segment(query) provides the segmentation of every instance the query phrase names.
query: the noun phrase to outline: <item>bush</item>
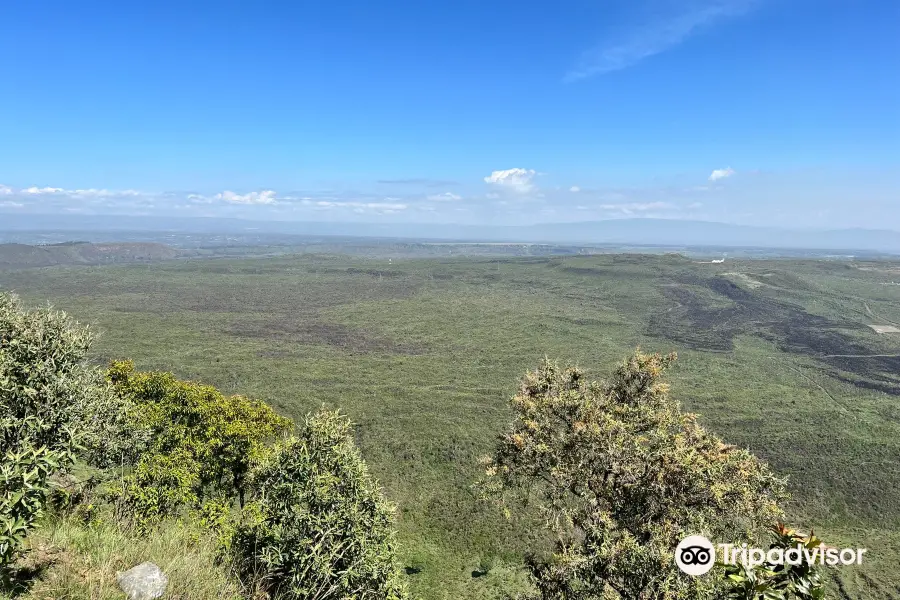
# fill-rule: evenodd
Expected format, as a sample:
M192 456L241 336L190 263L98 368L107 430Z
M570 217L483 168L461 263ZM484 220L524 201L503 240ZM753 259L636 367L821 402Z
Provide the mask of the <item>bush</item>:
M99 469L106 469L133 465L147 449L150 437L150 430L140 422L139 409L129 397L118 393L109 383L102 381L102 374L98 373L97 393L88 398L82 397L72 407L72 421L77 424L80 447L79 459Z
M406 597L395 558L393 522L393 508L383 497L352 440L349 421L338 413L323 411L309 418L299 437L287 441L253 474L252 485L257 499L248 505L243 522L235 533L232 547L239 570L246 581L257 583L277 597L300 599L398 599Z
M711 539L754 541L781 515L777 502L783 495L783 483L749 452L725 444L696 423L695 415L683 414L660 377L675 357L636 353L621 364L607 382L590 382L578 368L563 368L549 360L525 377L511 405L517 416L509 432L501 436L495 455L486 460L487 474L481 489L507 507L526 491L534 493L556 546L552 556L530 559L532 578L543 599L658 598L676 599L721 597L723 581L718 577L688 577L675 568L674 551L679 541L688 535L702 534Z
M148 531L168 517L175 516L183 506L196 504L197 500L195 490L198 480L198 468L191 456L186 451L176 451L169 455L157 454L150 454L139 462L132 473L125 477L112 493L116 507L117 518L131 522L139 531Z
M821 574L822 569L808 562L805 553L800 564L766 564L754 567L739 565L727 565L725 573L728 581L728 598L735 600L786 600L792 598L807 600L818 600L825 597L825 587ZM787 550L797 548L812 551L818 548L825 548L821 540L811 533L807 537L780 523L771 528L774 539L768 548Z
M138 421L151 432L147 452L142 461L155 460L154 456L169 456L177 453L190 459L181 468L195 468L194 493L199 500L209 493L223 493L236 496L243 506L246 489L246 477L252 462L261 458L267 450L266 442L293 426L290 420L280 416L267 404L240 396L225 396L214 387L177 379L173 374L165 372L135 372L132 361L114 361L106 375L122 396L135 404Z
M79 416L90 413L90 407L97 404L106 392L101 375L87 366L84 360L92 339L88 330L69 319L66 314L48 309L25 311L15 295L1 293L0 298L0 459L0 572L4 572L18 552L25 537L44 509L49 491L49 478L53 473L66 468L74 461L79 439L72 426Z

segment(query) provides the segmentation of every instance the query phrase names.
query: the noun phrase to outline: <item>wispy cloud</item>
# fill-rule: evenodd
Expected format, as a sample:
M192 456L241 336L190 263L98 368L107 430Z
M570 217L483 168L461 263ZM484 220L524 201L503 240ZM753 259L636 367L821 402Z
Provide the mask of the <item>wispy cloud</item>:
M78 199L90 199L119 198L130 197L135 198L145 195L144 193L134 190L129 189L125 190L119 190L97 189L93 188L87 189L69 189L54 187L40 187L34 186L17 190L6 186L0 185L0 195L9 195L16 194L22 196L60 196Z
M736 174L736 171L730 167L727 167L723 169L717 169L713 171L708 178L710 182L713 182L728 178Z
M427 196L426 199L430 201L438 202L457 201L462 200L462 196L449 192L444 192L446 193L435 194Z
M649 57L659 54L679 45L690 37L723 21L746 14L757 4L759 0L678 0L670 3L673 8L636 27L626 31L618 38L605 41L585 52L574 68L567 73L564 80L571 82L628 68Z
M370 210L383 214L390 214L398 211L402 211L408 208L407 204L392 202L361 202L349 201L345 202L337 201L303 201L306 203L320 210L335 209L352 209L357 213L363 213Z
M458 185L458 182L450 180L444 180L424 178L406 178L404 179L381 179L376 182L380 184L393 185L419 185L429 187L446 187Z
M653 210L663 210L675 208L672 204L665 202L645 202L647 203L633 202L635 203L611 204L603 204L598 207L608 211L618 211L625 214L640 213Z

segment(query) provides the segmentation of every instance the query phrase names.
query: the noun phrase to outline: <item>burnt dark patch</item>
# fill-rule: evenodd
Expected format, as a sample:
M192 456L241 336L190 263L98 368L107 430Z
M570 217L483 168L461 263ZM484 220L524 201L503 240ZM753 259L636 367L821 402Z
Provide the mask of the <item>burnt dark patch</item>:
M809 356L824 364L827 375L859 387L900 395L900 357L872 356L879 353L848 333L865 329L860 323L843 319L834 319L808 313L800 306L754 293L723 277L705 278L687 274L675 278L675 282L661 287L662 293L671 303L670 307L651 316L647 335L665 338L693 349L711 351L725 351L733 349L734 338L739 335L756 335L773 343L782 351Z
M873 361L888 360L880 357L856 357L852 358L840 357L829 357L822 360L833 368L827 373L834 378L861 388L877 391L893 395L900 395L900 378L891 375L882 370L880 364L873 364ZM894 373L900 373L900 359L894 359ZM848 376L844 373L852 374L857 376Z
M322 344L338 348L353 353L371 353L413 355L420 355L426 353L426 348L418 344L403 342L375 335L364 330L356 329L339 324L323 322L314 318L299 321L294 318L285 317L280 320L273 319L253 322L243 321L232 324L224 331L228 334L237 337L274 340L293 344L310 345ZM272 354L279 352L273 349Z
M663 287L663 293L673 304L666 311L652 315L649 321L649 334L658 337L664 337L693 349L719 351L727 351L733 349L733 339L742 332L742 325L748 321L750 316L747 308L738 304L721 307L713 305L709 300L705 299L685 285L677 284Z
M330 268L308 269L309 273L346 275L366 275L377 278L395 278L404 276L407 272L394 270L364 269L351 267L346 269Z
M582 326L595 327L609 324L610 321L598 318L576 318L564 316L553 316L554 319L560 322L578 326Z

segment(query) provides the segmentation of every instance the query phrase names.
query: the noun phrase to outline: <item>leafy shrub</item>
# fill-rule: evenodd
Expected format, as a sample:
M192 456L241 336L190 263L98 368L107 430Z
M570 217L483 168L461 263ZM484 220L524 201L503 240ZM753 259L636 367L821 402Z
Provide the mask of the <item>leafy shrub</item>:
M48 309L26 311L15 295L0 293L0 461L0 571L4 570L17 554L26 535L44 509L49 491L48 479L53 473L66 468L74 461L79 439L72 426L78 414L87 414L105 393L102 377L83 362L92 340L88 330L69 319L66 314Z
M168 517L175 516L183 506L196 504L197 500L195 491L198 480L198 467L189 453L181 450L168 454L151 454L139 461L133 472L124 478L112 494L116 505L117 517L130 522L141 531L147 531Z
M129 397L118 393L108 382L103 382L98 373L98 393L88 398L82 397L72 407L72 421L77 424L80 448L79 459L101 469L133 465L147 449L150 437L150 430L140 422L139 409Z
M336 412L321 411L308 419L300 435L280 445L276 451L254 474L252 484L258 499L248 505L243 522L236 532L232 546L238 568L245 580L259 584L276 597L300 599L400 599L406 596L395 558L393 522L393 508L383 497L353 442L349 420Z
M233 502L225 497L220 496L207 499L200 504L192 513L192 522L203 531L214 534L220 558L226 558L229 552L235 529L235 524L232 514Z
M507 507L527 490L534 494L555 542L553 556L530 559L531 576L542 598L597 599L612 596L624 599L665 598L669 599L721 597L721 580L709 577L687 577L674 565L674 551L679 541L690 534L705 534L709 539L754 540L781 515L777 502L783 496L783 483L749 452L725 444L698 425L694 415L683 414L660 377L675 357L635 353L620 365L607 382L586 381L582 371L546 361L535 371L527 374L511 404L517 416L509 432L501 436L495 455L486 460L487 476L481 485L484 491Z
M154 455L167 456L177 453L189 457L183 468L195 468L194 494L201 500L208 492L234 494L243 506L246 489L246 477L252 462L264 455L268 447L266 442L293 425L290 420L280 416L267 404L240 396L225 396L214 387L177 379L173 374L165 372L135 372L132 361L114 361L106 375L120 394L136 405L138 421L150 432L147 453L143 460L153 460Z
M766 564L752 568L741 565L727 565L725 573L729 583L728 598L735 600L785 600L793 598L804 600L817 600L825 597L825 589L820 569L808 563L806 554L801 554L803 561L799 564ZM780 523L772 528L774 539L769 548L786 550L796 548L812 551L817 548L824 548L822 541L813 534L806 536Z

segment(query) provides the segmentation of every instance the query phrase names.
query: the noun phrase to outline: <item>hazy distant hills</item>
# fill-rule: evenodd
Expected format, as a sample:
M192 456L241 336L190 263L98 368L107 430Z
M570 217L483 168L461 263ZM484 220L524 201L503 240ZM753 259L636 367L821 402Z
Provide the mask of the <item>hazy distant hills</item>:
M42 231L73 231L86 232L135 231L209 234L214 233L294 234L299 235L382 237L422 240L441 240L503 242L538 242L572 244L608 244L688 246L746 247L882 252L900 254L900 232L885 230L851 229L831 230L789 229L743 226L711 222L653 219L623 219L568 223L552 223L529 226L483 226L440 224L297 222L256 221L221 218L202 218L180 219L156 217L17 215L0 214L0 240L3 232Z
M102 244L80 243L65 243L49 245L37 246L21 244L0 244L0 268L20 268L80 264L101 264L152 261L171 259L180 255L179 250L158 243L114 243Z

